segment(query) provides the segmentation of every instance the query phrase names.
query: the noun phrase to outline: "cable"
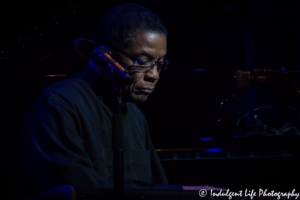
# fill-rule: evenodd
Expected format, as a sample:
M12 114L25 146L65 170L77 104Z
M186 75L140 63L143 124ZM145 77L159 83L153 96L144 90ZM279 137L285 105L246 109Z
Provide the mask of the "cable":
M88 62L89 62L89 58L87 58L85 54L81 51L79 49L77 46L78 43L82 41L87 41L92 44L95 45L95 41L84 38L80 38L76 40L75 43L75 49L78 54L85 60Z

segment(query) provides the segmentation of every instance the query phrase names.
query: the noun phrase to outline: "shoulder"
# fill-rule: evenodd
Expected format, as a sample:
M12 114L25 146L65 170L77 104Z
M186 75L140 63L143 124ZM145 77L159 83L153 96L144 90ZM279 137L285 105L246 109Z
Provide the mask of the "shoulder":
M30 108L31 112L35 112L38 109L43 105L49 105L63 107L67 109L68 107L72 107L77 104L83 103L83 99L84 99L89 96L92 96L93 94L92 90L87 82L80 78L80 73L77 73L77 74L67 79L52 85L42 91L32 104Z
M43 100L49 100L54 101L58 99L71 100L75 100L79 97L83 95L90 90L91 90L88 84L76 74L76 75L73 76L65 80L52 85L47 88L41 93L39 97Z

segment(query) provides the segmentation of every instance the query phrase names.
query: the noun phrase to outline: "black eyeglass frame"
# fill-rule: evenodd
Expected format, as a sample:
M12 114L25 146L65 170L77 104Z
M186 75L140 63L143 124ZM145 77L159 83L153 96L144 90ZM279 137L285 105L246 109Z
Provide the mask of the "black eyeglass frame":
M146 66L151 68L150 69L146 71L146 72L151 70L156 64L158 68L159 66L160 68L160 72L158 69L159 73L160 73L166 70L167 67L169 62L167 59L168 58L163 58L166 60L162 61L165 63L163 64L161 64L161 61L154 61L154 64L151 64L150 66ZM131 60L132 60L133 64L133 66L139 67L137 66L139 65L135 65L135 64L139 57L132 56L120 50L116 50L116 52L118 52L122 54ZM164 64L164 67L162 67L160 66L163 66Z

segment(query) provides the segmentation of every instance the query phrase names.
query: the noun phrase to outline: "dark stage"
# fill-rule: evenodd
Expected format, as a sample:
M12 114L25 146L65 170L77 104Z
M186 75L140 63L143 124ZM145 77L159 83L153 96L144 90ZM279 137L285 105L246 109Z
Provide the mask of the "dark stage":
M146 103L138 105L147 119L153 144L156 149L171 184L198 185L207 185L234 190L266 189L286 192L300 189L297 180L299 180L300 98L300 2L295 0L261 0L161 1L138 0L133 2L147 7L161 18L168 30L168 57L170 62L167 70L161 74L157 87ZM2 102L1 117L2 127L0 147L1 191L4 196L13 194L13 172L17 145L21 124L27 109L40 92L52 84L65 79L77 72L83 70L87 62L78 55L74 46L76 39L83 38L93 40L99 18L109 9L126 1L99 1L95 0L59 1L7 1L1 8L1 37L0 54Z

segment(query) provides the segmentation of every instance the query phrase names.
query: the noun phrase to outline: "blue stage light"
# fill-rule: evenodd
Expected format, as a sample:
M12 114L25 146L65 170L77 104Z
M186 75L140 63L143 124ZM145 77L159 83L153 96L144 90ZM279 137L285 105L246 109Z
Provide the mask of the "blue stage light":
M200 138L200 140L214 140L211 138Z
M207 151L221 151L221 149L217 148L211 148L213 149L204 150Z
M193 69L193 71L204 71L206 69Z

